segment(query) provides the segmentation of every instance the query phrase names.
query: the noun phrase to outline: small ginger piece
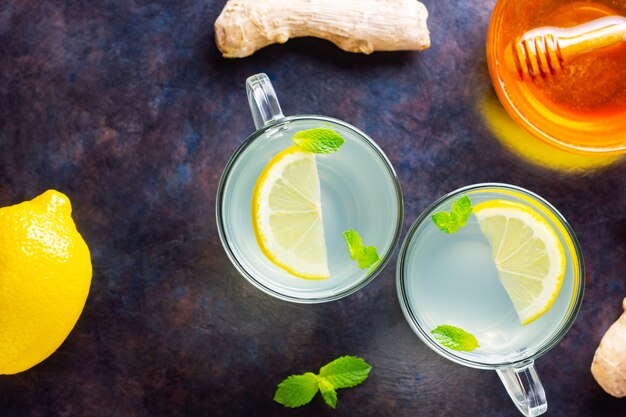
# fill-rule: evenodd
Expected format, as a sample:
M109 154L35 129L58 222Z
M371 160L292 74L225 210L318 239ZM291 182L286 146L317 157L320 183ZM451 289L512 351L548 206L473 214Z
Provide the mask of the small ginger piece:
M603 337L595 353L591 367L591 371L598 384L609 394L618 398L626 397L626 297L622 305L624 312L618 320L611 325Z
M375 51L421 50L431 46L427 22L428 13L425 5L416 0L229 0L215 22L216 43L223 56L229 58L245 57L270 44L286 42L290 38L310 36L326 39L345 51L369 54Z

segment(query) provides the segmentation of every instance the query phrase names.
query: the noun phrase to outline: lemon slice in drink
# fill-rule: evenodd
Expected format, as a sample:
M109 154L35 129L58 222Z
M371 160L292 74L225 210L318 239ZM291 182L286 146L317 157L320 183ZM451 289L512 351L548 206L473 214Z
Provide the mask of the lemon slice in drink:
M320 183L314 154L303 151L294 146L286 149L275 156L268 164L258 179L254 189L252 201L252 222L257 241L262 251L273 263L298 277L308 279L324 279L329 277L321 207Z
M528 324L549 310L557 297L563 281L566 264L564 250L555 231L545 219L531 209L521 204L504 200L491 200L476 205L473 210L483 233L489 240L492 250L492 257L499 274L500 280L511 300L522 324Z

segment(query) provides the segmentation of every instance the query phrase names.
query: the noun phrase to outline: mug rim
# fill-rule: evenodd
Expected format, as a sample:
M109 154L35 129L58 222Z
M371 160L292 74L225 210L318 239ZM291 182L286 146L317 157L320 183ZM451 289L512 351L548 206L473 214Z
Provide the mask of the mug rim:
M509 184L492 182L494 183L478 183L462 187L444 195L436 200L425 209L411 226L402 244L398 258L396 273L396 283L398 299L404 316L414 333L431 349L447 359L459 364L474 368L491 370L510 367L531 362L546 353L559 343L572 326L580 310L584 293L585 275L584 261L581 247L573 230L562 214L552 205L542 197L524 188ZM571 241L573 250L572 256L578 262L578 273L573 278L576 283L572 297L571 306L566 315L561 319L561 323L550 339L545 342L533 353L519 360L496 363L486 363L458 356L436 343L429 337L410 307L406 289L405 264L409 246L415 234L424 221L428 219L431 213L445 201L455 196L470 191L491 188L508 190L521 193L537 201L546 207L556 218L560 222Z
M228 257L240 274L254 286L267 294L285 301L304 304L315 304L333 301L343 298L360 290L376 278L389 262L398 245L403 225L404 211L403 196L399 179L389 159L377 143L361 130L350 124L341 120L326 116L305 114L284 117L272 121L255 131L242 142L228 160L221 175L217 190L216 203L216 219L220 241ZM395 187L397 214L397 219L390 248L372 271L367 271L363 277L345 290L335 294L319 297L306 298L284 294L262 283L253 276L238 259L226 237L223 216L224 211L222 207L225 186L233 166L243 152L257 139L270 129L288 123L303 120L309 120L335 123L353 132L365 142L378 156L382 160Z

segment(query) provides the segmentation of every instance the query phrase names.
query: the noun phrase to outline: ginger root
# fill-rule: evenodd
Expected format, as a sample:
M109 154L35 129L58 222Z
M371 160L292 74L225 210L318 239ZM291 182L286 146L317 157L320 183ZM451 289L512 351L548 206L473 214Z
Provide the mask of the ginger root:
M603 337L598 348L595 353L591 367L591 371L598 384L609 394L618 398L626 397L626 297L623 301L623 305L624 312L618 320L612 324Z
M259 49L274 43L283 43L293 37L313 36L330 41L345 51L369 54L374 51L421 50L430 47L430 39L426 21L428 16L426 7L416 0L229 0L215 22L216 43L223 56L229 58L237 58L249 56Z

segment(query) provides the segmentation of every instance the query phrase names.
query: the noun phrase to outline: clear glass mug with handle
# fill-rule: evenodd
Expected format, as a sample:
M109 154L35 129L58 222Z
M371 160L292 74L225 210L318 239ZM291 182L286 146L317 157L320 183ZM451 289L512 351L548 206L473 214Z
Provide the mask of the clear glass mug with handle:
M428 347L451 361L470 367L495 370L518 409L526 416L538 416L547 410L546 396L533 362L556 345L570 328L580 308L584 290L584 269L582 253L574 232L560 213L546 201L532 192L513 185L491 183L467 186L442 197L422 213L410 229L401 249L396 272L398 297L405 317L413 330ZM516 309L524 305L524 286L537 284L530 277L540 275L544 256L557 260L556 273L547 275L562 278L551 298L537 304L537 311L524 322ZM473 208L466 225L452 234L443 233L434 223L431 215L444 211L450 212L453 203L464 197L470 198ZM459 328L473 335L478 346L472 345L466 350L454 350L436 337L437 329L446 325ZM551 244L538 243L537 234L527 233L518 218L532 224L536 233L547 230L548 236L542 238ZM554 248L563 255L534 252L538 247L541 252L541 246ZM492 223L485 223L485 209L492 209ZM549 279L545 277L541 288L549 286ZM506 223L498 213L508 213Z
M249 282L266 293L284 300L301 303L319 303L338 299L353 293L372 281L387 263L398 242L403 220L403 203L399 181L390 162L382 150L364 133L355 127L334 118L314 115L284 116L271 83L264 73L247 78L246 85L249 104L257 130L242 143L227 163L219 184L216 201L216 213L219 235L223 246L232 263ZM338 133L346 140L337 151L329 155L309 154L303 158L313 158L319 180L321 210L329 278L323 279L302 279L278 263L271 252L259 245L259 226L253 223L252 210L253 195L259 200L257 182L268 166L278 166L284 162L280 155L290 151L294 145L293 139L294 133L315 128L326 128ZM377 247L379 261L364 270L352 259L342 233L351 228L359 233L365 245ZM306 242L308 230L299 233L296 229L294 238ZM302 258L313 255L303 250L298 252ZM288 216L301 216L301 213L292 212ZM303 245L299 240L293 245Z

